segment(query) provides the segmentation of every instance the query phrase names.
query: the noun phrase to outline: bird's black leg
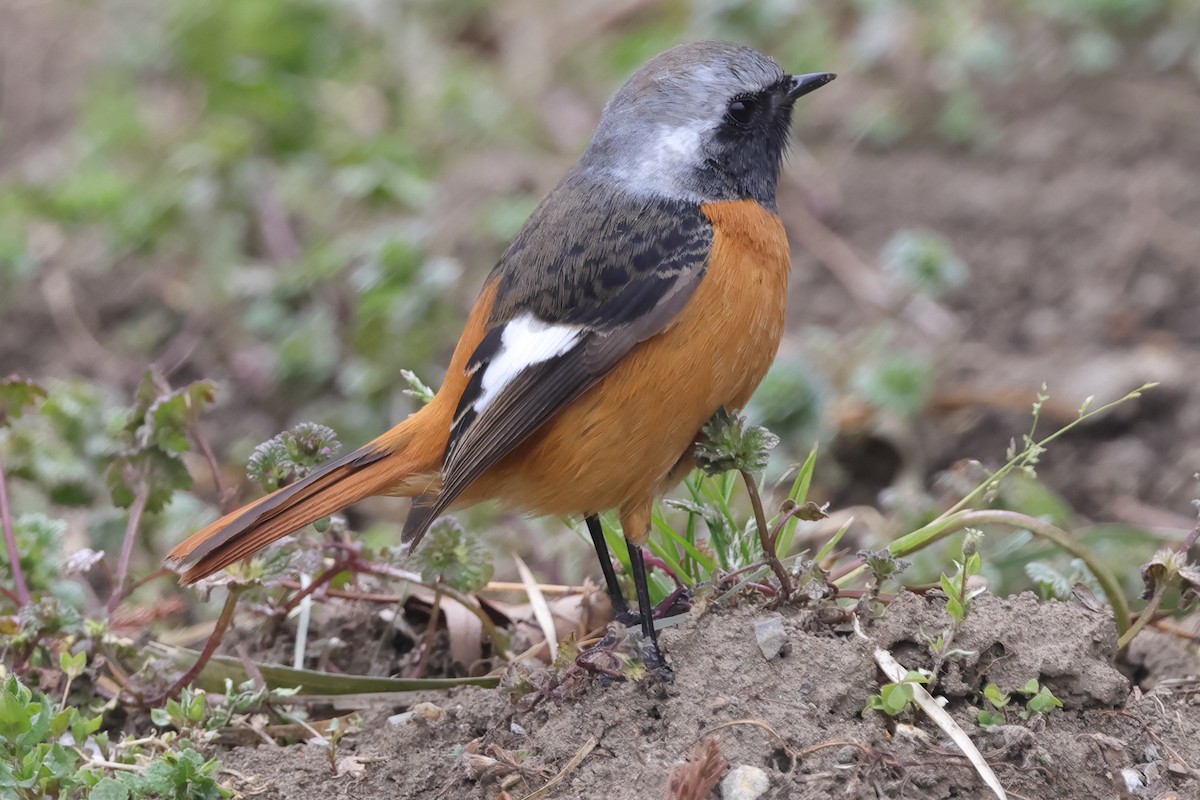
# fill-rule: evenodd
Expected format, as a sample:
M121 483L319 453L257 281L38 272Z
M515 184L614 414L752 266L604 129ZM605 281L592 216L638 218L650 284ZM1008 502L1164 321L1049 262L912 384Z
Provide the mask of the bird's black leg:
M602 570L615 617L624 624L629 624L635 620L630 611L619 587L609 551L602 530L598 516L591 515L584 518L592 539Z
M648 669L661 671L669 676L670 672L659 647L650 602L646 570L641 548L627 541L632 575L635 584L641 623L642 632L649 646L649 652L645 654L643 659Z

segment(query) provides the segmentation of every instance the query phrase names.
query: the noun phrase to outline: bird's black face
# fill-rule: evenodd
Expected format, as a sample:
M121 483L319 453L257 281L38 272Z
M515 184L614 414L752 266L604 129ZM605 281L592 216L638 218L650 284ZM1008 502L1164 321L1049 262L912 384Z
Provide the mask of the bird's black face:
M739 199L752 199L774 208L777 181L788 140L793 106L798 98L833 80L835 76L827 72L806 75L786 76L774 84L755 91L739 93L728 99L723 118L712 135L703 163L699 168L705 182L724 195L731 195Z

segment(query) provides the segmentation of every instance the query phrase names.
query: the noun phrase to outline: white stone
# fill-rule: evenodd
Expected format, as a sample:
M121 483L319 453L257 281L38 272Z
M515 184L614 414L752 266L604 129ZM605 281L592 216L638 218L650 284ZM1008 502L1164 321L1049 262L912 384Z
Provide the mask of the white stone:
M770 786L769 778L766 772L759 768L747 765L740 765L730 770L721 783L721 797L725 800L755 800L766 792Z
M782 616L777 613L756 620L754 628L757 643L765 659L770 660L781 654L788 641L788 636L784 629Z

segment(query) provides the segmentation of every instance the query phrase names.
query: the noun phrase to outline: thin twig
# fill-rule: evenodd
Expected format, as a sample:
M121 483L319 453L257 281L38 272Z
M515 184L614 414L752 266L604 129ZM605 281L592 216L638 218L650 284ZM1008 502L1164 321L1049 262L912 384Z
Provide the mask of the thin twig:
M232 585L215 626L199 656L189 669L174 682L171 687L154 699L142 702L141 705L157 707L191 683L202 671L215 652L232 621L239 596L243 590L242 586Z
M139 486L129 512L129 516L118 564L117 574L107 606L110 615L120 603L124 595L123 593L133 546L148 499L149 493L149 486L146 480L142 480Z
M429 654L432 650L440 619L441 609L442 586L441 581L434 581L434 596L431 607L429 619L424 633L421 651L417 663L410 673L409 678L420 678L425 670Z
M120 599L123 600L135 591L150 582L164 576L173 574L171 570L165 567L160 568L149 574L131 583L128 588L123 591Z
M189 427L189 433L205 458L211 473L221 515L229 514L236 507L236 499L234 491L224 485L223 477L216 457L207 439L203 434L198 424L193 423Z
M8 556L13 574L15 587L15 596L6 590L3 591L20 607L28 605L30 601L30 596L20 564L8 499L5 476L2 463L0 463L0 523L3 527L3 533Z
M596 746L598 742L595 736L590 736L584 744L558 773L539 789L525 796L522 800L538 800L545 797L579 765Z
M786 601L792 594L792 586L789 574L779 560L774 548L767 525L766 518L760 494L753 476L747 470L740 470L741 475L747 487L748 494L750 498L756 522L756 527L766 561L775 574L781 585L782 598Z
M280 612L286 616L304 599L326 584L343 571L353 568L353 559L342 559L335 562L332 566L325 570L289 599Z
M1122 633L1117 642L1118 650L1124 649L1153 619L1155 613L1160 605L1167 590L1174 582L1160 579L1157 583L1154 593L1146 607L1138 614L1136 619L1130 627Z

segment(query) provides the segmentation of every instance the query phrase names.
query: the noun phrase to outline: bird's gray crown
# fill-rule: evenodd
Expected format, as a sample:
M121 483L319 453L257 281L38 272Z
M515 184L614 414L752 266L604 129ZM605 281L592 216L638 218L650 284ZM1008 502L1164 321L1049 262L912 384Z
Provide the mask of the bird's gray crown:
M615 183L634 194L700 200L720 199L720 190L696 170L718 155L717 135L726 119L729 102L739 96L763 92L789 78L774 60L750 48L730 42L708 41L681 45L657 55L632 75L607 104L592 140L578 168Z

